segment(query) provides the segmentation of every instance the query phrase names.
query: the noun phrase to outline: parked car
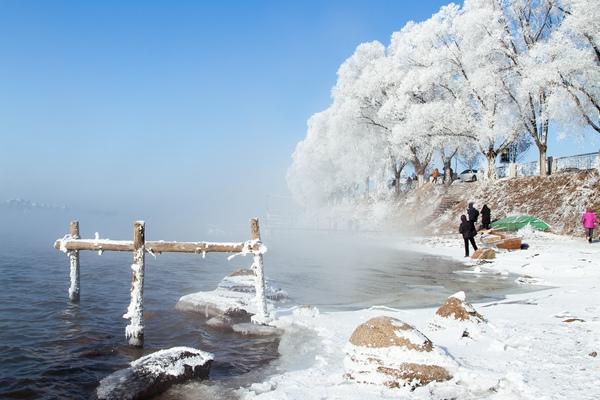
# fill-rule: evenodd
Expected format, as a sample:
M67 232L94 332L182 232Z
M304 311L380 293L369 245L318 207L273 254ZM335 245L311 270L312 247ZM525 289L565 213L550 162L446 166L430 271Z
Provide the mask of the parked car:
M472 182L477 181L477 173L478 171L473 169L469 169L464 171L458 175L458 179L462 182Z

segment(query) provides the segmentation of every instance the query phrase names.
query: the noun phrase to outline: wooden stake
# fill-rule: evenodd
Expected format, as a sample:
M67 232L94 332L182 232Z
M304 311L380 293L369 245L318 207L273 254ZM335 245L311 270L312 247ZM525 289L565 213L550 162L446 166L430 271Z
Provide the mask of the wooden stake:
M75 303L80 301L80 273L79 250L74 250L69 252L70 272L70 278L69 297L70 301ZM70 224L70 234L71 238L75 239L79 239L79 221L72 221Z
M253 218L250 220L251 230L251 240L261 240L259 224L258 218Z
M257 306L256 322L263 323L268 323L268 313L265 292L265 281L263 267L263 253L255 252L253 261L252 268L256 276L255 282L255 286ZM258 218L253 218L250 220L251 230L251 240L261 241Z
M127 311L124 317L130 319L130 323L126 328L126 336L129 340L130 345L138 347L143 347L144 335L143 300L145 260L145 225L143 221L136 221L134 225L133 256L131 292L131 301Z

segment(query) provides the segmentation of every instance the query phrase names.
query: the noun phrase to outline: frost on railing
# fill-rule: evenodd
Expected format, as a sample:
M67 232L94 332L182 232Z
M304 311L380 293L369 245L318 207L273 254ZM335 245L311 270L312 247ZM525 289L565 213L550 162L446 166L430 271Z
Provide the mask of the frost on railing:
M600 170L600 152L591 153L562 157L548 157L548 163L549 173L557 173L563 171L591 170L596 168ZM518 164L514 164L517 177L532 176L539 176L538 160L533 162ZM496 168L496 174L497 178L503 178L511 175L508 165L503 165Z
M600 158L600 152L596 152L594 153L590 153L572 156L556 158L553 159L553 172L558 172L566 170L574 169L579 170L587 170L596 168L597 163Z
M256 277L256 299L258 312L251 321L261 324L267 324L272 320L267 311L263 262L263 256L268 248L261 242L258 218L252 218L250 222L251 232L251 239L244 242L193 242L145 241L145 224L142 220L134 222L134 235L133 240L119 240L101 239L97 232L94 239L81 239L79 235L79 222L73 221L70 226L70 233L55 241L54 247L64 252L69 256L70 264L70 277L69 298L74 302L79 301L80 287L79 283L80 279L79 251L96 251L100 254L104 251L124 251L133 253L131 288L131 301L123 318L131 320L125 330L125 335L131 345L141 347L144 340L144 326L143 303L145 260L145 251L155 256L164 252L170 252L202 254L203 258L207 252L232 253L239 255L249 255L253 257L252 269Z

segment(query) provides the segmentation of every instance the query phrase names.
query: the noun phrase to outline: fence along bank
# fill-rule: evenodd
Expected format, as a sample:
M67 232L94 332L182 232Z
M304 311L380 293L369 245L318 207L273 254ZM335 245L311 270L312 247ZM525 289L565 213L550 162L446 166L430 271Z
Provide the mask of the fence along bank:
M555 174L561 172L566 172L576 170L588 170L596 168L600 168L600 152L595 152L571 156L559 157L548 157L546 164L548 168L548 174ZM539 175L538 161L524 163L512 163L505 165L496 168L496 173L498 178L511 177L534 176Z

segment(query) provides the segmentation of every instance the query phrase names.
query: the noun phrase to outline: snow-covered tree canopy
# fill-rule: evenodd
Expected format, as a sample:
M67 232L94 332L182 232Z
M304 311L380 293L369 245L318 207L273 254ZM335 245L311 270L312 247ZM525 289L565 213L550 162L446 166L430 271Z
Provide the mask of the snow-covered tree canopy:
M596 0L465 0L463 6L448 4L424 22L410 22L392 36L388 47L378 42L362 43L339 68L337 82L332 91L332 105L309 119L307 137L297 145L288 174L288 183L296 199L307 205L321 205L333 200L355 196L370 178L398 180L404 164L411 163L421 183L432 159L437 154L447 169L456 154L480 154L486 157L488 178L494 179L496 156L514 143L527 137L540 151L540 175L545 175L545 163L550 123L576 132L591 128L599 132L600 92L600 10Z

